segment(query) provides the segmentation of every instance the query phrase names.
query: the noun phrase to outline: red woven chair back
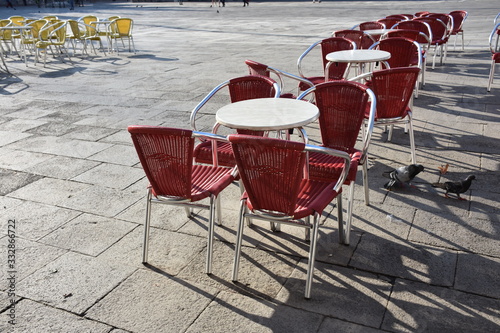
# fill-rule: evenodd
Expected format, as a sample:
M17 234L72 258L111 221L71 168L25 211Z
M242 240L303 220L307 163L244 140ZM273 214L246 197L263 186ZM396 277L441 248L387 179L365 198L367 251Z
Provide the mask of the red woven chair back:
M415 30L403 29L395 29L397 30L390 31L386 33L386 37L391 38L397 37L401 37L409 39L413 41L417 41L417 43L420 36L420 35L419 31Z
M130 126L128 129L131 135L142 166L151 185L155 195L184 198L189 199L191 196L191 181L194 141L192 137L192 131L181 129L157 127Z
M420 17L413 20L427 23L431 30L432 36L432 44L444 42L447 37L447 34L446 23L441 21L440 19L433 17Z
M423 22L415 19L416 20L405 21L399 22L394 28L396 29L413 30L421 32L431 39L432 37L432 31L431 31L429 26ZM415 40L419 43L428 43L428 41L423 36L419 36L417 40Z
M251 60L245 60L245 63L248 67L250 76L251 75L261 75L266 77L270 77L270 72L267 65Z
M431 13L425 16L426 17L436 18L442 21L446 26L448 30L447 32L447 36L449 36L452 32L454 29L454 22L452 17L451 16L451 15L444 13Z
M412 14L398 14L403 16L405 17L409 20L413 19L415 16Z
M385 27L386 26L382 23L377 21L370 21L368 22L364 22L359 24L359 30L363 31L364 30L380 29L384 29Z
M376 118L379 119L404 117L408 110L408 105L412 96L413 92L419 73L420 69L416 67L407 67L405 68L394 68L383 70L373 72L370 87L376 96L377 100Z
M273 85L276 82L270 78L261 76L244 76L229 80L228 88L230 95L231 103L250 99L274 97L276 92Z
M338 30L340 31L336 31L332 34L336 37L341 37L346 38L351 41L355 43L357 48L360 49L363 38L365 35L362 31L358 30Z
M350 50L354 48L351 42L348 38L338 37L331 37L321 41L321 48L323 63L323 68L325 68L328 62L326 59L327 54L332 52L344 50ZM330 66L329 75L329 80L340 80L344 78L344 75L348 65L347 63L337 63Z
M405 20L398 18L385 18L377 20L377 22L383 23L387 29L389 29L393 27L393 26L399 22L404 21Z
M431 13L427 11L420 11L422 12L418 12L413 15L416 17L422 17Z
M392 15L385 16L387 17L385 18L392 18L404 20L408 20L409 19L406 15L400 14L396 14Z
M241 179L253 209L267 211L274 214L292 216L296 206L301 180L302 182L306 155L304 151L305 144L300 142L294 142L276 139L241 135L230 135L228 138L231 143Z
M387 60L390 68L404 67L408 67L412 64L415 54L418 54L418 46L413 43L413 41L407 38L399 37L392 38L387 38L379 41L378 49L391 53L391 58Z
M464 11L461 10L457 11L453 11L448 14L453 18L453 29L452 34L455 34L461 31L462 31L463 24L468 14L467 11Z
M354 152L354 148L367 108L369 95L366 93L367 87L357 82L343 81L333 81L320 84L316 86L315 97L316 104L320 111L319 122L323 146L344 151L348 153Z
M260 76L245 76L232 79L229 82L228 87L230 95L231 103L250 99L274 97L276 92L273 86L275 82L273 79L259 75ZM263 131L237 130L237 132L241 134L258 135L263 135Z

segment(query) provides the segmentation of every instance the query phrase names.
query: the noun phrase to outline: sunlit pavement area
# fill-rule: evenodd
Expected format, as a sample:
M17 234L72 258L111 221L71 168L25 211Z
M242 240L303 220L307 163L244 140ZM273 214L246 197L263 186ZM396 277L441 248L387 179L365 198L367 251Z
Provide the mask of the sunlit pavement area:
M224 7L210 8L210 2L85 2L84 7L44 8L14 4L17 10L2 8L2 19L14 14L37 18L51 13L65 20L95 13L100 18L117 15L134 19L135 54L122 47L119 53L71 54L71 60L48 57L46 67L29 57L27 66L14 53L5 59L11 75L0 73L0 246L0 332L496 332L500 331L500 227L499 217L500 113L500 72L489 94L486 90L491 58L487 40L499 9L497 1L459 1L389 1L257 2L227 1ZM350 246L339 244L335 200L323 214L311 300L304 299L308 246L301 228L282 227L281 233L271 232L268 223L255 222L253 228L246 228L238 284L231 281L240 191L236 183L222 192L223 226L216 226L213 275L204 274L208 211L200 211L188 219L183 209L156 205L153 211L149 266L140 263L147 182L126 127L141 124L188 128L191 110L220 82L249 73L243 60L252 59L297 75L297 58L311 43L330 36L333 30L348 29L358 23L398 13L413 13L424 10L435 12L466 10L470 13L464 27L465 49L452 37L444 64L426 70L426 83L413 105L417 161L426 168L410 186L386 192L382 172L410 163L409 138L402 127L395 127L391 143L381 127L374 131L368 159L371 206L364 205L360 170L355 192L353 227ZM464 179L469 173L477 176L470 189L462 195L467 201L445 198L442 190L431 187L431 183ZM197 127L210 132L216 109L228 102L220 98L211 101ZM317 124L306 127L311 143L321 144ZM288 91L295 92L294 82L285 82ZM449 164L448 172L441 176L439 167ZM319 61L308 70L321 72Z

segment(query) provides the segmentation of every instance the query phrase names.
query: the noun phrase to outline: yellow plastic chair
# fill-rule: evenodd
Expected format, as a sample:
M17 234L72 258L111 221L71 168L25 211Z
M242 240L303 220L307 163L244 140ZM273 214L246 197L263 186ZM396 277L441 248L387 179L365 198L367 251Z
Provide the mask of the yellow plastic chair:
M132 52L132 47L134 53L136 53L135 46L132 33L133 29L133 20L129 18L120 18L113 20L110 24L108 28L108 33L109 39L111 46L112 51L113 49L113 44L116 44L116 42L119 38L121 41L124 48L125 46L124 39L127 39L128 41L129 52ZM119 53L118 46L115 46L117 54Z
M76 46L78 42L80 42L82 46L82 55L86 52L88 56L88 53L86 47L86 41L85 36L86 38L85 28L80 26L79 22L75 20L67 20L67 24L69 27L69 31L71 32L67 37L67 42L68 42L72 45L73 51L73 56L77 55L76 54Z
M48 50L49 48L54 56L59 55L62 62L64 62L63 55L66 54L71 62L70 56L65 46L66 42L66 36L67 22L60 21L53 24L47 26L40 30L39 34L40 40L36 44L36 51L35 64L39 61L40 54L43 50L44 54L44 68L46 65L46 59ZM54 53L53 47L56 51Z
M79 22L81 29L84 28L85 30L85 43L90 42L90 44L95 53L97 54L96 50L93 43L94 41L98 41L100 48L106 56L102 42L101 36L99 36L99 32L97 26L97 22L100 20L96 16L92 15L88 15L83 17L82 17L77 20Z
M59 21L59 18L56 16L51 15L49 16L45 16L41 18L44 19L50 22L56 23L54 22Z
M28 52L33 54L37 53L36 52L35 44L40 40L39 37L40 30L41 30L48 25L48 21L44 19L36 20L26 24L33 27L29 30L24 31L22 38L21 37L20 42L26 65L27 65L27 60Z
M20 26L24 25L26 20L26 17L22 16L12 16L7 19L11 20L12 24Z
M6 50L8 53L12 53L12 47L15 51L15 52L19 54L16 47L14 40L13 34L13 30L0 30L0 48L2 53L6 53ZM2 19L4 20L0 20L0 28L3 27L11 26L12 25L12 21L8 19ZM4 44L6 48L5 50L4 48Z

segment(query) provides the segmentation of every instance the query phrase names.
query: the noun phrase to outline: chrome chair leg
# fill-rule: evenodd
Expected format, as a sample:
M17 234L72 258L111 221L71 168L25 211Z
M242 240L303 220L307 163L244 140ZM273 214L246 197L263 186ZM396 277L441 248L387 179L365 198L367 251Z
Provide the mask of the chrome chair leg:
M342 243L344 242L344 236L345 232L344 230L343 215L342 198L342 194L339 194L337 197L337 205L338 219L339 239L339 243L343 244Z
M212 260L213 246L215 217L216 203L216 199L212 194L210 197L210 215L208 227L208 233L207 250L206 273L207 274L211 274L212 272Z
M369 191L368 174L368 170L367 166L368 160L366 157L365 160L362 166L362 173L363 183L365 195L365 205L369 206L370 205L369 196Z
M349 187L349 196L347 210L347 219L345 228L344 233L344 239L343 244L348 245L350 244L350 234L352 222L352 218L354 199L354 188L355 182L351 180L351 183Z
M246 200L241 200L240 205L240 212L238 224L237 234L235 247L235 251L233 267L232 278L231 278L233 282L237 282L238 278L238 274L240 259L242 241L244 225L244 221L245 217L244 217L246 209Z
M151 189L148 189L147 195L146 200L147 198L146 211L146 218L144 228L143 252L142 264L143 263L147 263L148 258L149 240L150 218L151 220L151 202L152 196Z
M411 156L412 164L416 164L416 153L415 144L413 127L412 122L412 117L411 113L408 114L409 120L408 124L409 126L410 143L411 149Z
M313 228L311 240L308 261L308 265L306 281L305 294L305 299L310 299L313 280L315 261L317 242L319 227L319 219L320 215L315 212L313 224Z
M491 90L491 86L493 82L495 68L495 64L496 65L494 60L492 60L492 64L491 65L489 78L487 90L489 93Z

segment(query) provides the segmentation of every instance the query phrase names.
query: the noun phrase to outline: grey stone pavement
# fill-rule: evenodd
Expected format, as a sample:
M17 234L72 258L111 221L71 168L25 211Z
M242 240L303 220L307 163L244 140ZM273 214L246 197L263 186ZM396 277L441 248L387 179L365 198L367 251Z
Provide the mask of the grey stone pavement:
M228 1L225 8L210 8L208 2L160 3L137 2L88 3L69 12L68 8L19 7L15 10L2 8L2 17L18 14L35 17L53 13L64 19L93 13L102 18L115 14L135 19L136 52L72 58L72 63L50 58L46 68L30 60L28 68L14 56L6 59L13 76L0 74L0 268L0 332L465 332L500 332L500 224L499 219L500 113L500 75L489 94L486 90L490 57L486 41L499 8L497 0L465 1L396 1L252 2L244 9L241 1ZM311 301L304 298L307 244L301 230L283 227L282 233L272 233L266 222L246 229L239 283L234 285L230 280L238 210L239 188L232 184L223 194L223 226L216 229L213 275L204 275L207 211L186 219L182 208L154 207L149 267L141 264L141 255L146 181L125 127L140 124L189 128L190 110L219 82L248 73L243 61L250 58L297 74L296 58L313 42L329 36L330 32L391 14L422 11L445 12L462 9L470 11L465 26L465 51L450 49L445 64L427 71L427 83L414 103L417 160L427 168L411 187L385 192L382 171L410 163L409 140L402 128L396 128L392 143L380 129L376 129L370 149L369 170L370 206L363 205L361 181L356 189L351 246L339 245L334 202L323 215ZM429 186L432 182L461 179L470 173L478 177L462 201L443 198L443 192ZM198 120L202 130L210 130L216 108L228 102L218 97ZM306 128L313 142L320 142L316 123ZM440 176L439 167L449 163L448 173ZM309 71L320 70L313 61ZM287 81L287 88L292 92L295 86ZM15 220L15 239L11 230Z

